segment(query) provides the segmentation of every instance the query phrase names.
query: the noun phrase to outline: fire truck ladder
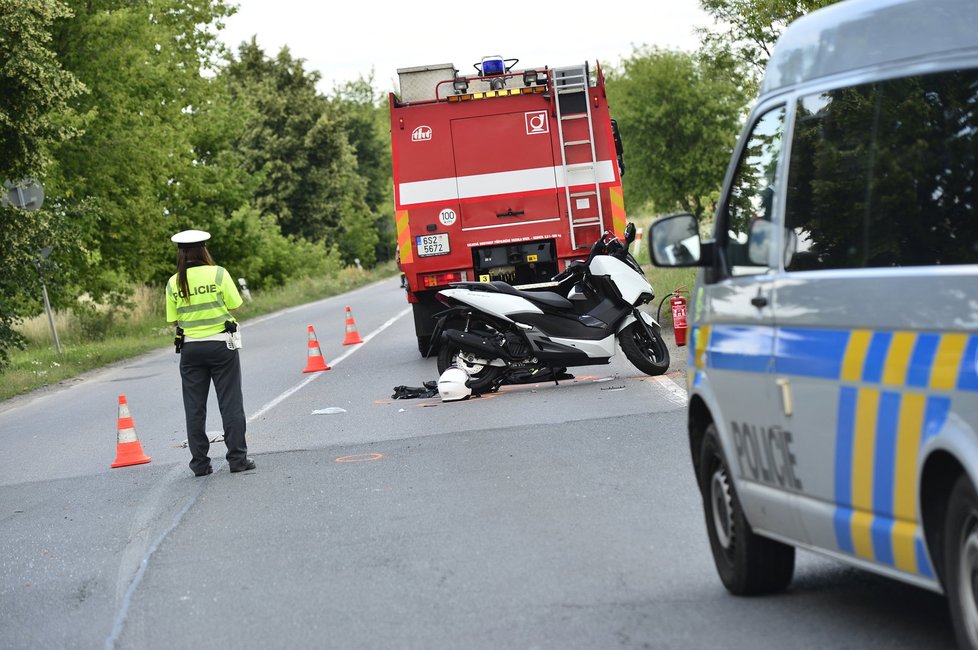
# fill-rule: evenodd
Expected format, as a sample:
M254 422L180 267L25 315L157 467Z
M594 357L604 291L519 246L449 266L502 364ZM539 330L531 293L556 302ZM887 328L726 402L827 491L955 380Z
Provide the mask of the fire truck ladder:
M565 191L569 219L572 249L578 248L576 233L577 228L597 226L600 233L604 231L604 224L597 173L593 123L588 94L589 89L588 66L584 65L551 69L551 84L556 96L556 113ZM565 140L565 124L569 120L586 120L587 139ZM585 146L589 148L590 160L568 164L568 149L573 148L578 149ZM591 200L597 205L597 216L579 217L579 213L590 206ZM579 189L572 192L572 184ZM580 154L573 158L580 161Z

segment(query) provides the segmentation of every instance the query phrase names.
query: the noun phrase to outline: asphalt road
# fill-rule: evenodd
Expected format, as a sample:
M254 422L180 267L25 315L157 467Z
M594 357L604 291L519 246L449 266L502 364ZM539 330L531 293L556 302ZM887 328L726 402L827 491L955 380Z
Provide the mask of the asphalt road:
M153 353L51 390L0 405L0 646L7 648L281 648L953 648L945 601L939 596L801 552L792 589L772 598L736 598L726 594L713 569L685 438L685 349L675 350L672 372L648 379L619 357L607 366L573 369L573 382L506 387L497 394L458 403L390 399L394 386L436 379L435 361L419 359L402 291L393 280L245 324L244 391L255 472L229 474L219 441L212 448L216 472L197 479L188 471L176 354ZM119 393L126 396L149 464L113 469ZM330 371L305 374L308 324L314 325ZM343 347L345 306L350 306L364 344ZM216 403L208 426L219 436Z

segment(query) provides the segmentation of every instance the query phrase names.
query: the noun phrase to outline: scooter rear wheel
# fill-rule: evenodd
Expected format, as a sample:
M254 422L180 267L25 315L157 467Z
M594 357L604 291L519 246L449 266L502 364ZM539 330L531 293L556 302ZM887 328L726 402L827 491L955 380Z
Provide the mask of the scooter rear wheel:
M668 370L670 363L670 357L668 348L661 336L661 332L657 326L651 325L644 327L642 323L636 321L620 332L619 341L621 348L627 359L641 371L651 376L661 375Z
M470 377L468 383L474 394L487 392L493 388L504 368L489 365L490 359L483 358L474 353L463 351L448 341L444 341L439 349L437 366L440 375L450 368L457 367L465 371Z

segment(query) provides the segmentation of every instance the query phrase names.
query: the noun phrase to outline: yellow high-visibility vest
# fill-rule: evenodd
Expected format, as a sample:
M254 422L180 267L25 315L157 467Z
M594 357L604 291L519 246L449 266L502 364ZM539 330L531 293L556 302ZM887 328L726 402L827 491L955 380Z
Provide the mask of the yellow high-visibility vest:
M185 336L193 338L204 338L223 331L225 321L235 321L228 311L242 305L242 300L237 288L224 268L220 266L201 265L188 268L187 273L190 296L181 296L177 273L168 280L166 291L166 313L168 322L174 322L184 330Z

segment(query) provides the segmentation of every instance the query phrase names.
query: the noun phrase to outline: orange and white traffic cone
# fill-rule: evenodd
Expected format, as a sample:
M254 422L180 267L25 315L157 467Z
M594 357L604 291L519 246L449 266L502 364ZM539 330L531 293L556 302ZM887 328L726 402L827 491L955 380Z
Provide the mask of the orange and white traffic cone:
M145 455L138 440L133 420L130 414L125 395L118 395L117 457L110 467L114 468L151 462L151 458Z
M326 363L320 348L313 326L309 324L308 329L308 352L307 365L303 372L307 373L332 369Z
M342 345L358 344L364 342L359 335L349 305L346 308L346 335Z

